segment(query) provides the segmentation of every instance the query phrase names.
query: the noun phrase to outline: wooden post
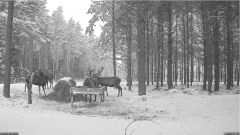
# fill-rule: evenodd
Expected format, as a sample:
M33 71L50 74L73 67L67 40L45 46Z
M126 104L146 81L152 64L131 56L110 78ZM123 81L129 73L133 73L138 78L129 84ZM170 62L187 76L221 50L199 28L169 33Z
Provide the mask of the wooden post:
M32 85L34 78L34 71L31 75L29 82L27 85L28 91L28 104L32 104L32 96L31 98L32 90Z
M99 103L100 106L101 104L102 98L102 94L99 94L100 98Z
M31 94L32 94L30 86L28 84L27 88L28 86L28 104L32 104L32 99Z
M107 87L105 87L107 86L103 87L102 97L102 101L105 102L105 91L107 91Z
M70 88L71 98L71 106L73 109L73 94L72 87Z

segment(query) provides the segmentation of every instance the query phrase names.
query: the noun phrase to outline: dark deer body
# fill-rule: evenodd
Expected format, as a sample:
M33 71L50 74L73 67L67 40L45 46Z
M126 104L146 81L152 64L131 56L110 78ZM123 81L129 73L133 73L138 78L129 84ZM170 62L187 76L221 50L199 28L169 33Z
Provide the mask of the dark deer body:
M40 86L39 87L39 95L41 95L40 92L40 88L42 85L42 88L44 92L45 96L46 95L44 86L47 84L48 80L47 76L45 76L40 70L38 71L34 71L34 78L32 84ZM25 79L25 93L26 91L26 87L29 83L29 82L31 75L28 75Z
M100 77L96 75L94 75L93 77L93 81L97 84L96 85L106 86L109 87L113 87L117 89L118 89L118 97L121 91L121 97L122 95L122 88L120 86L121 79L117 77ZM108 96L108 93L107 94Z
M86 87L92 88L96 87L94 83L90 78L86 78L84 81L83 86L88 86ZM85 96L85 102L87 102L87 93ZM93 102L96 102L96 96L95 94L95 98ZM91 98L92 96L90 93L90 101L91 103Z

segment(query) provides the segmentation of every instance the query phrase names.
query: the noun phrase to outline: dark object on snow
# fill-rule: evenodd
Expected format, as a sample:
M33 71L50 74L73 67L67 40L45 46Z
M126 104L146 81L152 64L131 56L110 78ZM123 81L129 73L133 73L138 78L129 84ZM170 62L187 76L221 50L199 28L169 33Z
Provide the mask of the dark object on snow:
M50 83L50 88L53 88L53 74L51 73L47 73L47 75L46 75L48 79L49 85ZM48 84L47 82L47 86L48 88Z
M76 85L76 82L72 79L70 77L66 77L64 78L63 78L57 82L58 83L54 86L53 91L54 89L54 93L49 94L48 97L50 98L54 98L54 100L66 102L70 102L71 100L70 88L73 87L77 86ZM79 98L82 99L82 97Z
M30 77L29 82L27 85L28 91L28 104L32 104L32 95L31 97L32 91L32 84L34 77L34 72L33 72Z
M76 82L72 79L69 77L65 77L58 81L53 90L54 90L55 94L59 96L59 97L62 96L68 96L70 93L70 87L74 87L76 86Z
M114 88L118 89L118 97L120 93L121 91L121 97L122 95L122 88L120 86L121 79L117 77L102 77L94 76L93 81L102 86L114 87Z
M88 78L87 77L84 81L83 86L88 86L86 87L92 88L96 87L95 84L92 79ZM85 102L87 102L87 93L85 96ZM88 102L91 102L91 98L92 96L90 93L90 101ZM95 94L95 98L93 102L96 102L96 96Z
M118 89L118 97L121 91L121 97L122 95L122 88L120 86L121 79L117 77L100 77L100 75L103 69L103 66L99 72L98 70L98 73L93 75L92 79L94 82L94 84L95 82L97 87L99 85L104 86L113 87ZM107 94L108 96L108 93Z
M72 79L69 77L64 77L66 78L61 78L56 84L53 89L55 91L50 93L46 96L44 97L40 97L43 99L48 100L54 100L54 101L70 103L71 101L71 96L70 89L71 87L75 87L76 86L76 82ZM78 94L80 95L75 95L74 97L74 101L84 101L83 98L84 98L83 95Z
M46 77L41 70L37 70L32 73L34 73L33 76L33 80L32 84L35 85L39 86L39 95L41 95L40 90L40 86L42 86L42 88L44 92L44 93L46 97L45 89L46 88L44 88L48 81L47 75ZM29 86L29 81L32 74L29 74L25 79L24 77L25 83L25 91L26 93L26 88L28 84ZM28 72L28 73L30 72L26 69L22 68L22 70L24 70Z

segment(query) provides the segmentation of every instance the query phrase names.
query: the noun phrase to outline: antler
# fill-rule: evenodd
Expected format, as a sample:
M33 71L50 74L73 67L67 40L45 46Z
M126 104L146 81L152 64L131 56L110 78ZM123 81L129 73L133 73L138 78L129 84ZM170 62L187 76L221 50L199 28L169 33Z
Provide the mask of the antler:
M94 69L88 69L88 73L87 74L89 78L92 78L92 74L94 74Z
M100 70L99 69L97 75L100 76L103 69L104 69L103 65Z

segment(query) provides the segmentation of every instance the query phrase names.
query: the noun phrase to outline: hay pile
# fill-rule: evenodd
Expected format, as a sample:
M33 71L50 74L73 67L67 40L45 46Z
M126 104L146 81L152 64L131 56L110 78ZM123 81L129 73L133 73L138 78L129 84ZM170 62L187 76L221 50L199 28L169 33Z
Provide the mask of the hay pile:
M58 101L63 102L67 102L68 104L71 100L70 89L71 87L75 87L76 86L76 82L71 78L69 77L65 77L61 79L60 79L54 87L54 92L51 93L46 96L45 99ZM78 95L74 97L74 100L77 101L81 101L83 100L83 96L82 95Z
M65 78L62 78L62 79L58 81L53 90L54 90L54 93L59 97L66 97L70 95L70 87L74 87L76 86L76 82L72 79L69 77Z

